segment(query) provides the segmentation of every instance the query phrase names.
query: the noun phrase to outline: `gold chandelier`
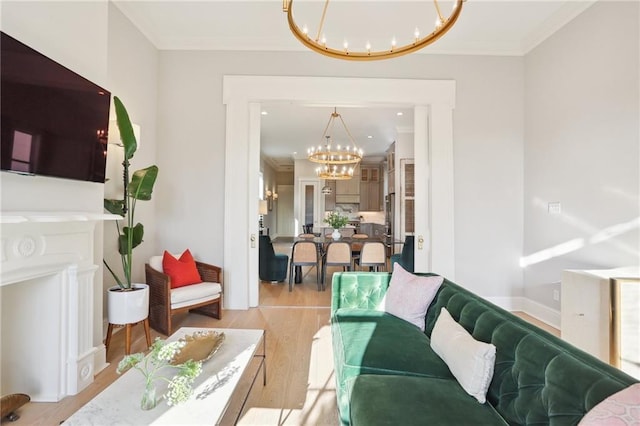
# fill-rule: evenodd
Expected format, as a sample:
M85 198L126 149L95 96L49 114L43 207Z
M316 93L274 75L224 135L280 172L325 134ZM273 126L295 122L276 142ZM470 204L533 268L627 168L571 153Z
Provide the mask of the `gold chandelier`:
M356 164L361 161L363 154L363 150L357 148L355 141L341 116L334 107L334 111L331 115L323 133L323 139L325 139L325 146L319 145L316 147L310 147L307 151L308 159L313 162L320 163L326 165L341 165ZM346 146L338 145L332 143L332 136L334 123L337 118L339 118L351 144Z
M319 178L329 180L345 180L350 179L353 177L356 165L349 165L325 164L316 168L316 174ZM331 192L331 188L327 186L329 195ZM325 193L325 188L323 188L323 193Z
M324 6L317 33L315 38L310 37L306 26L301 27L296 24L292 13L293 0L283 0L283 11L286 12L290 29L296 38L306 46L316 52L331 57L340 59L364 61L386 59L400 56L414 52L436 41L452 28L461 13L463 0L454 0L454 5L450 15L445 18L442 14L437 0L433 0L437 16L433 32L421 37L418 27L412 32L412 41L404 45L397 46L395 37L391 40L388 48L380 50L374 50L368 41L362 51L350 50L348 42L344 41L342 48L329 47L323 32L323 28L328 6L330 0L325 0Z

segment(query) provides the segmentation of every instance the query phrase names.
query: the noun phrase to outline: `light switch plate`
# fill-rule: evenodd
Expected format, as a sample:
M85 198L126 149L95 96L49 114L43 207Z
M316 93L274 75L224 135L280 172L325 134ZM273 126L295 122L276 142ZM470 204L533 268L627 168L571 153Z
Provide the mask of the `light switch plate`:
M548 205L548 213L551 214L560 214L561 212L561 203L559 202L550 202Z

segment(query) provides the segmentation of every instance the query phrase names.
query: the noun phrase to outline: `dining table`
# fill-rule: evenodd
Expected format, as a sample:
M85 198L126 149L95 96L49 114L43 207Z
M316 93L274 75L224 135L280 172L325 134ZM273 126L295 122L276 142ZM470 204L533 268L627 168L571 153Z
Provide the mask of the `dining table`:
M405 241L397 240L393 240L386 236L371 236L364 238L352 237L354 236L346 237L342 237L339 239L335 240L329 235L323 235L312 237L294 237L293 242L304 241L311 241L315 243L317 247L320 259L322 259L322 257L328 244L335 241L343 241L352 244L357 243L361 244L368 241L381 242L387 247L388 259L393 252L393 250L395 245L403 245ZM295 266L294 281L297 284L302 282L301 266Z

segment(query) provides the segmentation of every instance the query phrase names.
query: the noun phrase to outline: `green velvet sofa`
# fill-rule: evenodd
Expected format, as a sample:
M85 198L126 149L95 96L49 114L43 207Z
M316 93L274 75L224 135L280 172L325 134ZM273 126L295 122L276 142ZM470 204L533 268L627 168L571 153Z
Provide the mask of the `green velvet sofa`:
M331 325L339 414L343 425L576 425L589 410L608 396L636 383L635 379L445 279L427 312L424 332L408 322L376 309L387 289L392 274L365 272L334 273L332 287ZM496 358L493 377L487 393L487 403L481 404L462 389L445 364L430 348L430 335L442 306L476 339L496 346Z

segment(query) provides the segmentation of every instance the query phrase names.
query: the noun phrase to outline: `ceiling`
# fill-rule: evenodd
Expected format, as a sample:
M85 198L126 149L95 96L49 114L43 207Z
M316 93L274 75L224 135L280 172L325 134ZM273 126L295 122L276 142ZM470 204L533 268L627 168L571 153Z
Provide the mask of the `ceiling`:
M305 47L295 39L288 28L286 15L282 10L282 0L200 0L196 1L174 0L157 0L137 1L125 0L113 2L159 50L175 50L306 51ZM525 54L591 5L596 0L525 0L466 0L459 20L448 33L435 43L421 50L413 55L444 54L464 54L521 56ZM334 106L304 105L289 103L264 104L261 128L261 151L278 170L291 170L294 156L303 159L308 145L321 143L323 132ZM331 15L327 16L325 27L327 34L338 33L351 39L350 44L356 46L359 34L379 34L380 39L370 38L372 46L376 47L407 27L411 33L418 25L413 16L428 16L425 22L434 22L429 14L432 8L430 0L387 1L379 0L332 0L329 11L337 16L348 16L349 34L342 34L346 30L330 27ZM357 144L365 150L365 156L382 156L397 134L413 127L413 114L411 109L349 105L336 105ZM299 24L314 24L325 0L295 0L293 10ZM450 10L453 1L439 0L442 10ZM399 38L398 44L406 44Z

